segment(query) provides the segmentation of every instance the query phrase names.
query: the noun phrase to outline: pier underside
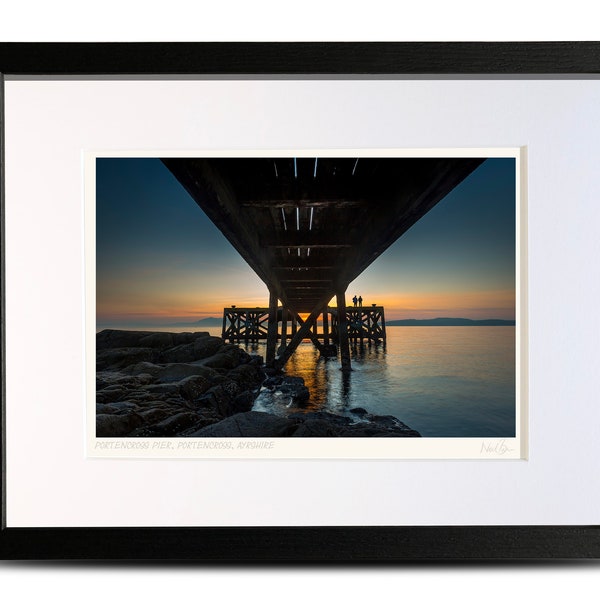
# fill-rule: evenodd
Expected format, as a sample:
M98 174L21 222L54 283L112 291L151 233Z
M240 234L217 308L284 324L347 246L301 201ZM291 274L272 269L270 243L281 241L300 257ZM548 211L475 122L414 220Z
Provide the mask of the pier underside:
M270 294L270 302L263 324L267 341L267 362L278 369L282 367L303 339L310 337L319 315L326 313L329 302L335 295L337 308L333 310L331 332L340 348L342 369L350 369L349 339L354 333L350 323L363 319L346 306L345 293L348 285L407 230L484 161L480 158L169 158L162 161L267 286ZM277 355L274 347L283 334L278 332L278 320L282 309L290 315L285 319L297 324L296 331L291 331L284 350ZM382 323L368 323L371 328L385 327L382 315Z

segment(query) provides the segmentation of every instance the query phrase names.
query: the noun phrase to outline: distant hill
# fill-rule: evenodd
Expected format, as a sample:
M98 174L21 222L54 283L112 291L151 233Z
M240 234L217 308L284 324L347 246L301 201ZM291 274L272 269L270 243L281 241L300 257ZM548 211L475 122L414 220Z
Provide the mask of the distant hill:
M221 326L223 321L222 318L212 317L206 317L208 318L203 318L196 321L188 322L169 323L168 326L186 327L200 327L204 326L209 327Z
M386 321L386 326L515 326L515 320L488 319L486 320L476 320L460 318L435 318L433 319L410 319Z

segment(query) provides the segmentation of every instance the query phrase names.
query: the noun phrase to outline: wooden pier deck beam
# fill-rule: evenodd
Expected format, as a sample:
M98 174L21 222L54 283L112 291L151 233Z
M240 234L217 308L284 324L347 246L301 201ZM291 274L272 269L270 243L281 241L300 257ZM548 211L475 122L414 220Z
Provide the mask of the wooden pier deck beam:
M296 318L291 323L292 338L282 356L283 365L301 340L307 336L320 313L313 314L314 310L327 311L327 302L341 291L338 309L330 313L329 339L341 339L342 367L350 369L348 338L354 343L361 338L376 341L385 336L384 324L368 315L368 322L355 325L352 313L346 316L345 294L348 285L413 225L485 161L485 157L323 157L317 164L317 157L276 156L272 157L174 157L161 160L272 293L291 313L312 314L299 333ZM277 316L264 309L237 309L233 306L226 316L225 338L229 340L268 340L268 358L274 361L278 327Z

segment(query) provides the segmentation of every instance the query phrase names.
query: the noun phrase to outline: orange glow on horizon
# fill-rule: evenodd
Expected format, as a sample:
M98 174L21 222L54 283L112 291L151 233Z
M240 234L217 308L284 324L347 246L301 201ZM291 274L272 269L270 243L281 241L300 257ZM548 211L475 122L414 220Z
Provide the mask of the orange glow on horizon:
M497 290L495 291L482 291L429 294L377 294L363 298L363 307L369 307L372 303L384 307L386 320L403 319L426 319L438 317L450 317L480 319L492 318L515 319L515 294L513 290ZM137 306L135 311L125 310L125 306L131 309L131 303L123 302L105 303L97 315L98 319L104 321L144 320L159 321L196 320L207 317L222 317L224 308L234 305L241 307L268 307L268 296L245 295L240 292L239 298L233 299L206 298L203 302L199 300L192 304L188 294L179 297L164 298L153 298L154 303L146 302ZM306 319L309 313L301 313L302 319ZM335 299L328 306L336 308ZM348 306L352 306L351 298L347 297Z

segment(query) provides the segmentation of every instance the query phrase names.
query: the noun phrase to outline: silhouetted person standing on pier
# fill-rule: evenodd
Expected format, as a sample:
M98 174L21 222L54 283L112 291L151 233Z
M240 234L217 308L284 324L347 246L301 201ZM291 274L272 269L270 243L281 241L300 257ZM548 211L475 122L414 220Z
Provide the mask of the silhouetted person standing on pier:
M354 307L358 306L357 305L357 300L358 302L356 295L355 295L352 300L353 302Z
M362 307L362 303L363 301L362 296L359 296L358 301L359 308L360 307Z

